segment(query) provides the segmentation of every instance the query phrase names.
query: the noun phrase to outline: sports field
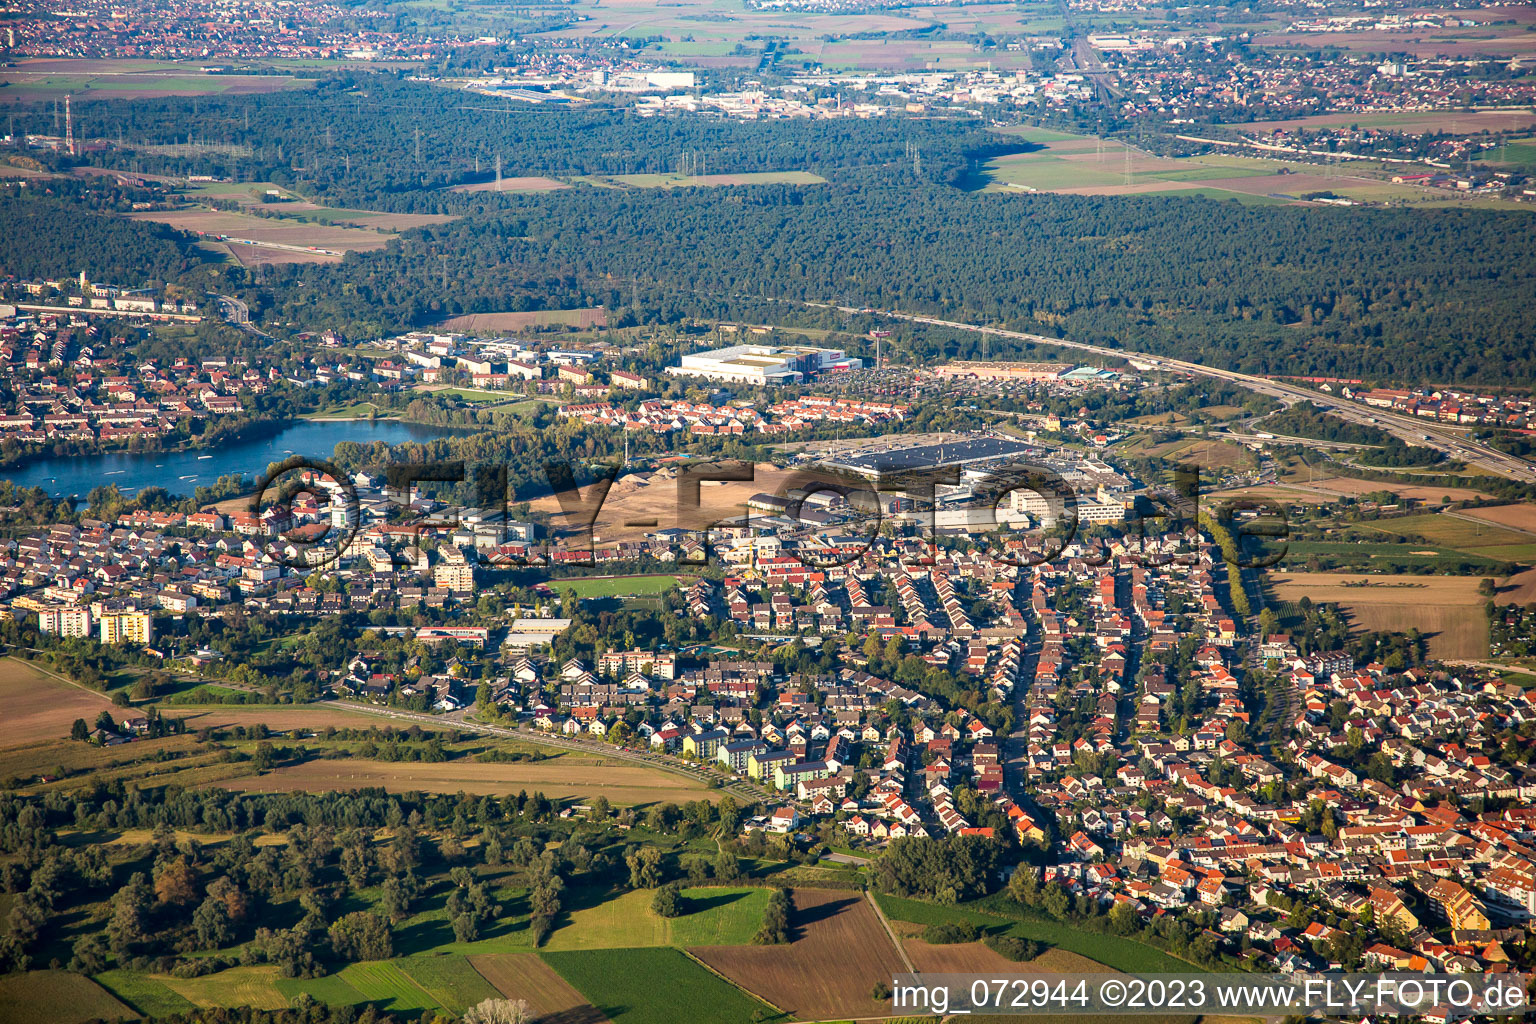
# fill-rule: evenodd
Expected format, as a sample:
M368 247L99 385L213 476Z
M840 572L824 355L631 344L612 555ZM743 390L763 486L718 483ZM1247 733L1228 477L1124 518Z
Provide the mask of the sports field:
M658 595L679 588L679 577L668 575L641 575L635 576L569 578L549 581L547 585L561 595L567 590L575 591L577 598L651 596Z
M238 777L221 783L225 788L248 792L337 791L381 787L394 794L415 791L443 793L460 792L505 796L523 791L542 792L551 799L585 800L602 794L619 806L711 798L716 793L691 779L639 765L600 766L564 757L538 763L482 763L462 760L436 763L383 762L354 759L313 761L274 769L263 775Z

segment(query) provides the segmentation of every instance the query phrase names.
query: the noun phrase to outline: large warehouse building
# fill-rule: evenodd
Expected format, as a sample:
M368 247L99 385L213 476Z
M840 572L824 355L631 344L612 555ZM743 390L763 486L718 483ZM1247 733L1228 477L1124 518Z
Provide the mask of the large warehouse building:
M721 349L682 356L680 366L666 368L666 372L673 375L701 377L716 381L762 385L777 385L799 383L823 372L862 368L862 359L847 357L843 351L801 346L739 345Z

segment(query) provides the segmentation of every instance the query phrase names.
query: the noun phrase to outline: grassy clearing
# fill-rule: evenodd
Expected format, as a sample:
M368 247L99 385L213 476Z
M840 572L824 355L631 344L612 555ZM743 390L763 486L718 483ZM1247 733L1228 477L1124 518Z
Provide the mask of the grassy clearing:
M277 967L273 965L235 967L194 979L177 978L166 975L153 975L152 979L164 985L186 1000L200 1007L237 1007L248 1006L260 1009L283 1009L290 1005L289 999L278 985Z
M546 962L615 1024L670 1024L707 1019L714 1024L737 1024L772 1018L771 1008L707 970L679 950L668 948L551 952L541 954Z
M125 970L111 970L96 976L94 980L118 999L127 1004L142 1015L156 1017L189 1011L195 1008L190 1001L161 983L145 975Z
M547 941L550 950L572 950L635 947L729 945L748 944L760 925L769 893L764 888L704 888L684 890L688 911L683 917L664 919L651 912L652 890L636 890L569 913L569 922L555 931Z
M454 1014L458 1014L488 998L496 998L500 993L470 963L466 957L457 955L416 957L397 961L398 966L410 979L437 999L440 1006Z
M573 590L578 598L656 596L677 588L680 578L666 575L575 578L549 581L548 586L562 595L567 589Z

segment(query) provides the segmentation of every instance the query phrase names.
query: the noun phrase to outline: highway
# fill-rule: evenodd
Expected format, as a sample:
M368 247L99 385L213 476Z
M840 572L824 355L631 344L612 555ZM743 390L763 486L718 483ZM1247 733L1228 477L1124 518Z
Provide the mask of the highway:
M1082 351L1103 357L1127 361L1140 370L1159 370L1229 381L1284 402L1309 401L1350 422L1378 427L1411 444L1434 448L1470 466L1527 483L1536 483L1536 465L1462 436L1459 431L1437 422L1390 412L1289 383L1152 354L1112 348L1040 335L893 311L868 310L817 303L805 303L822 308L835 308L848 313L866 312L908 322L964 330L1048 346Z

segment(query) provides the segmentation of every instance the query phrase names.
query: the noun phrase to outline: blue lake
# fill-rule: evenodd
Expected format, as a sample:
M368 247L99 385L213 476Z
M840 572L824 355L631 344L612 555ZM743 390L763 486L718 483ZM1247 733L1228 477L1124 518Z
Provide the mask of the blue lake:
M136 453L119 452L37 460L9 470L0 470L0 477L23 487L41 486L55 497L84 496L95 486L116 484L125 494L133 495L145 487L160 486L173 494L191 495L197 486L212 486L221 475L238 474L253 479L263 474L269 464L296 454L328 460L339 441L398 443L427 440L452 434L451 429L391 421L346 420L342 421L303 421L273 433L221 445L210 450Z

